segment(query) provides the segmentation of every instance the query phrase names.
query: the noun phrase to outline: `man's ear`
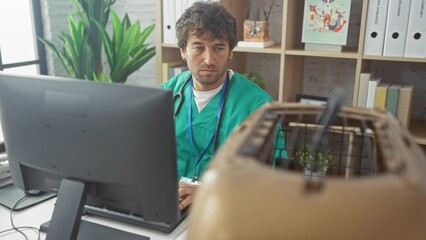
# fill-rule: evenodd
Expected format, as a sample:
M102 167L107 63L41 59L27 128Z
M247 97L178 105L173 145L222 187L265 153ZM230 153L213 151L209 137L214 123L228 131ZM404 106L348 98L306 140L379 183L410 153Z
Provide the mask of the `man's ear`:
M187 58L186 49L180 48L180 50L181 56L184 61L186 61Z
M231 51L228 58L230 59L228 60L232 60L233 56L233 51Z

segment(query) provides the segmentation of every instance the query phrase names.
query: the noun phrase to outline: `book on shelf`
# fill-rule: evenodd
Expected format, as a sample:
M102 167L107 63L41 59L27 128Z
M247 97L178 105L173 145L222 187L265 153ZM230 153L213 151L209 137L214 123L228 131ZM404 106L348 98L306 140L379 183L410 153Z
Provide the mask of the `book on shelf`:
M177 61L166 62L162 63L162 82L164 82L168 80L175 75L183 71L186 71L187 69L186 63L181 60L175 60Z
M358 92L358 97L357 106L362 108L366 108L367 98L369 82L373 75L373 73L371 72L365 72L360 74L360 78Z
M348 29L350 13L351 0L330 1L316 0L305 0L302 33L302 42L304 42L306 47L310 48L315 47L319 51L335 51L342 50L336 47L334 48L330 47L329 49L316 46L315 44L344 46L347 42Z
M240 47L264 48L272 46L276 43L275 42L271 40L267 41L258 41L260 42L252 41L239 41L237 46Z
M175 76L176 75L177 75L188 70L188 68L186 64L182 64L182 65L175 66L173 67L169 67L168 70L168 79L169 79Z
M405 85L400 88L398 99L397 116L397 118L403 126L404 126L408 129L409 127L411 116L412 103L414 91L414 86L412 85Z
M381 110L386 110L385 104L386 104L387 91L388 87L391 84L387 83L381 83L377 86L376 90L374 102L374 108L383 109Z
M402 85L396 84L390 84L392 85L388 86L386 100L385 106L387 111L393 115L395 117L397 116L398 102L400 87L401 89Z
M366 108L370 108L370 109L374 108L375 98L377 86L380 84L381 80L381 76L377 75L373 75L373 77L369 80L368 85L367 99L366 104Z

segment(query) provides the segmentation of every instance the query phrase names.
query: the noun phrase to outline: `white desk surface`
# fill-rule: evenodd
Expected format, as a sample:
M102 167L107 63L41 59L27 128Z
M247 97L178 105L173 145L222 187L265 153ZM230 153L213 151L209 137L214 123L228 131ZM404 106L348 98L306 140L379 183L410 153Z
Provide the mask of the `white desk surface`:
M115 228L136 234L150 237L150 240L168 240L170 239L183 240L187 239L187 218L171 233L167 234L139 227L133 225L96 217L83 216L83 219L89 221ZM14 212L13 215L14 223L16 227L26 226L30 226L38 228L43 223L49 221L52 215L56 197L23 210ZM12 228L10 221L10 210L0 204L0 232L4 230ZM0 235L0 240L20 240L25 239L21 234L15 231L11 231ZM37 240L37 235L34 230L26 230L24 231L30 240ZM41 232L41 240L45 239L46 235Z

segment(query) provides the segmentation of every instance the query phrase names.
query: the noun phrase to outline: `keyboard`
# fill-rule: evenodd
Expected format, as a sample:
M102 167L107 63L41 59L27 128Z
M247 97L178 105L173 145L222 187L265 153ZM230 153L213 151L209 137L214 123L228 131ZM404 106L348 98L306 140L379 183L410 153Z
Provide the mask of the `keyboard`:
M148 221L139 216L133 215L134 214L122 213L102 208L85 205L84 210L85 214L86 214L104 217L132 224L138 226L158 231L166 233L171 233L187 216L189 211L189 207L184 209L180 210L180 218L176 222L172 224L168 224L161 222L156 222Z

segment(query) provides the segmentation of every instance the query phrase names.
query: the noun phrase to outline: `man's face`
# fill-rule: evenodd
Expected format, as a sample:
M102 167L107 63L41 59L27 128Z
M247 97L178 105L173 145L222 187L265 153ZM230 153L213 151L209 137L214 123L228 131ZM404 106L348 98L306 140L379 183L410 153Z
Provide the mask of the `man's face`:
M221 39L213 39L207 34L200 37L194 35L190 35L185 49L180 49L181 51L182 58L186 59L188 67L191 72L194 79L194 89L201 91L205 91L214 89L220 86L224 81L229 62L232 57L232 52L229 48L228 42Z

